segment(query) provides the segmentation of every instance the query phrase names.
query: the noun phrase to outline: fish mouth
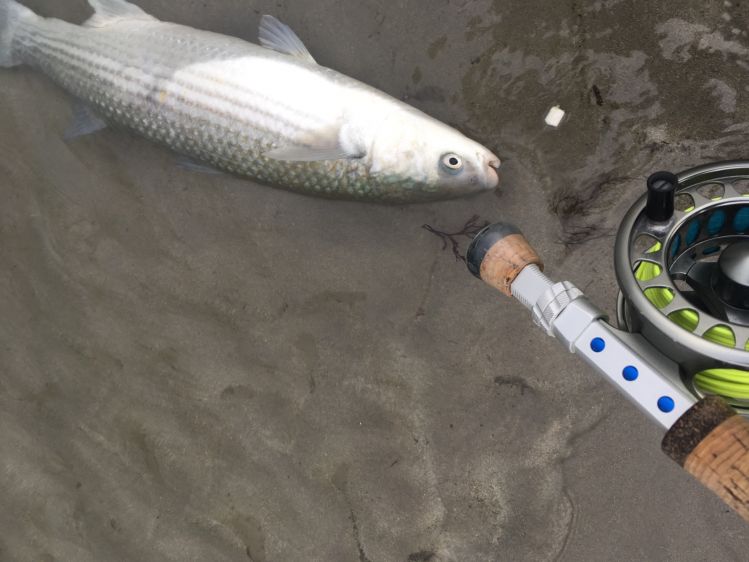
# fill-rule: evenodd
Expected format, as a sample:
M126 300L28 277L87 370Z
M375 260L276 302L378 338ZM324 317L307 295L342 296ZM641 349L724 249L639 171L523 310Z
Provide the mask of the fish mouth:
M488 160L487 164L485 180L485 186L487 190L493 190L497 188L499 184L499 174L498 172L501 162L499 158L494 156Z

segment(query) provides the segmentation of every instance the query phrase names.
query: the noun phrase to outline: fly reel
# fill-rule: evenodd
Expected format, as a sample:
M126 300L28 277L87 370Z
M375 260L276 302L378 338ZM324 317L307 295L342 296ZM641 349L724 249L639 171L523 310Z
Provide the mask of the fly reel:
M648 193L635 203L625 217L618 232L615 250L615 267L620 289L617 312L619 327L633 333L639 333L656 349L679 365L681 381L691 392L700 397L711 394L721 396L745 415L749 414L749 161L731 161L697 167L678 174L656 173L648 179Z

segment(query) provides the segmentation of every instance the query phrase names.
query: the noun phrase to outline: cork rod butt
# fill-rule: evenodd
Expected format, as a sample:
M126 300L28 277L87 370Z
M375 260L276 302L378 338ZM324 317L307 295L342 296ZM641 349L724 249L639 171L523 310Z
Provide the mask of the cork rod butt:
M662 447L665 453L716 494L745 520L749 522L749 421L739 415L720 398L714 396L710 396L702 399L683 415L669 430L664 437Z
M527 265L534 264L543 270L543 265L540 258L530 245L517 227L509 223L496 223L488 226L478 233L469 247L466 259L469 270L476 276L507 295L512 297L511 286L517 277Z

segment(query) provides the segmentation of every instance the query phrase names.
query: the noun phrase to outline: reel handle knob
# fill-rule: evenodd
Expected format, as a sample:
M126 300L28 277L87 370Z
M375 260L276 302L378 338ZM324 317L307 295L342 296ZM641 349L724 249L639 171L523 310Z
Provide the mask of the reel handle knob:
M647 188L648 194L646 208L646 215L651 221L662 222L669 220L673 215L674 211L675 193L678 186L678 179L676 175L669 172L661 171L650 175L647 180Z
M509 296L512 296L511 285L526 266L533 264L543 269L542 261L517 227L510 223L498 222L486 227L478 233L468 248L466 259L468 268L475 276Z
M709 396L702 399L680 417L664 436L661 446L664 452L709 489L719 496L724 502L744 519L749 522L749 421L734 411L730 406L717 396Z

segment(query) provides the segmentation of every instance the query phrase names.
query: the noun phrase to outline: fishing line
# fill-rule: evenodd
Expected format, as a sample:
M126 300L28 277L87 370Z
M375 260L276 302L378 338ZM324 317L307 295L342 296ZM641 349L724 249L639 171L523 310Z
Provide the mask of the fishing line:
M739 400L749 400L749 371L737 369L723 369L717 368L700 371L692 375L695 386L703 392L720 395L732 402ZM698 325L699 317L695 310L685 309L671 313L668 318L676 325L689 332L693 332ZM723 326L715 326L703 334L703 338L714 343L728 347L735 347L735 337L731 329ZM659 310L664 308L673 301L673 293L664 288L654 288L643 291L646 297ZM645 281L652 279L660 275L660 267L650 262L640 262L635 271L635 276L638 280ZM657 252L660 244L650 249ZM749 351L749 341L744 345Z

